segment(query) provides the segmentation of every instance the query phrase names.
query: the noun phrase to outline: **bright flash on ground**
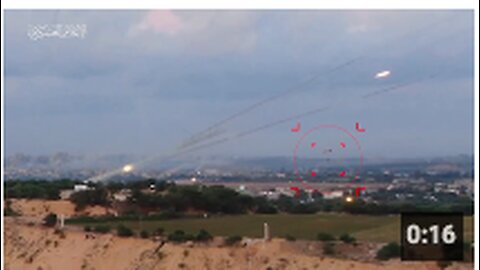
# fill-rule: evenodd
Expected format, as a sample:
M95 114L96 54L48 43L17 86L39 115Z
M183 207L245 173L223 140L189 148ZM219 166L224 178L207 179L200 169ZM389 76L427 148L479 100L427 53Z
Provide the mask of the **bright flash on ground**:
M134 167L132 164L129 164L125 165L122 169L123 172L127 173L133 171Z
M353 202L353 197L349 196L348 195L345 199L346 202L349 203Z
M383 70L385 71L378 72L375 76L376 79L384 78L390 76L391 74L392 73L388 70Z

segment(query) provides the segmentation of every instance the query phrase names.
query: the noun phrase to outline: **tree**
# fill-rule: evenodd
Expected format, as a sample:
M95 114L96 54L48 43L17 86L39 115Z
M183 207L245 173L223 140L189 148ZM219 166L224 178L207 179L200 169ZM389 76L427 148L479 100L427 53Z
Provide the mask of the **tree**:
M93 190L88 190L76 192L71 195L70 199L75 205L77 210L79 210L83 209L87 206L92 205L90 206L99 205L105 206L109 204L108 195L108 193L105 188L100 187Z

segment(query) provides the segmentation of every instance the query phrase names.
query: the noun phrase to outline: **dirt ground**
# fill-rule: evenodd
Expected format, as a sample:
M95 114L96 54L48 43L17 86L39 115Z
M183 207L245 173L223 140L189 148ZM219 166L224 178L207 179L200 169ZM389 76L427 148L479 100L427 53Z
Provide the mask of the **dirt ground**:
M223 269L235 270L258 269L303 269L330 269L334 270L353 269L387 269L396 270L404 269L427 270L440 269L435 262L402 262L397 259L384 262L375 261L373 251L379 247L366 243L361 244L357 247L338 246L342 253L349 253L350 257L340 256L334 257L322 255L320 243L309 241L301 241L289 242L280 238L267 241L257 239L248 239L241 245L230 247L223 246L221 239L215 239L211 244L187 243L182 244L162 243L158 240L134 238L123 238L110 234L88 234L75 227L67 227L60 233L52 228L48 228L27 222L21 218L32 217L40 217L50 211L70 215L75 213L72 205L65 201L50 202L34 201L15 201L11 207L22 213L24 217L5 217L4 229L5 255L4 268L8 270L30 270L81 269L86 270L119 269ZM473 269L473 265L465 263L454 263L446 269ZM96 208L91 214L101 213Z

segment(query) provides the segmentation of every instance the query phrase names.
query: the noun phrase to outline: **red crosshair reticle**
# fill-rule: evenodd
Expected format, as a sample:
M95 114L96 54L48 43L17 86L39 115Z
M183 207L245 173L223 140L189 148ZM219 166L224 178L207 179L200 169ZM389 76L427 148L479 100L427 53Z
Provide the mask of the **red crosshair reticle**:
M301 123L299 122L297 122L295 127L291 128L291 132L294 132L295 133L300 131L301 127Z
M360 178L360 173L363 167L364 159L363 151L359 141L351 132L344 128L336 125L328 124L324 125L320 125L311 129L302 135L298 140L295 146L293 159L295 175L303 186L305 190L318 191L310 185L303 179L298 166L298 152L301 145L305 142L309 142L309 149L317 148L324 153L333 153L333 148L324 148L320 149L318 141L312 140L307 140L308 137L314 134L318 134L322 135L322 132L327 130L332 131L339 132L338 137L341 137L336 145L337 149L340 148L340 151L350 148L356 150L358 157L358 164L354 170L347 170L346 168L338 173L338 176L346 178L352 178L352 180L348 182L347 186L351 186L356 180ZM310 177L315 177L319 174L314 170L310 170ZM335 191L323 191L322 194L328 194ZM291 187L292 190L298 191L298 187ZM349 175L348 171L353 171L353 175ZM366 188L362 187L358 190L363 190Z
M295 197L299 197L300 195L300 191L299 187L295 186L290 187L290 190L295 191Z
M362 133L365 132L365 129L360 127L360 125L357 121L355 127L357 131Z
M362 191L366 189L366 188L362 186L360 187L356 187L355 192L356 197L359 197L360 195L360 191Z

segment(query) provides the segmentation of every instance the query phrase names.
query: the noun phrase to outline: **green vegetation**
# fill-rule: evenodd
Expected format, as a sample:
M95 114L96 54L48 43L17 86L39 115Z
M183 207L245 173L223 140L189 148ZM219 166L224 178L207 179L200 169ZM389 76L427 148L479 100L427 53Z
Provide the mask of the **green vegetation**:
M339 240L340 240L345 243L352 244L356 242L356 238L347 233L342 234L339 238Z
M184 242L194 240L194 236L191 234L187 234L182 230L177 230L167 236L168 240L174 242Z
M328 233L322 232L321 232L317 234L317 240L326 242L330 241L334 241L335 239L336 238L332 235Z
M117 235L121 237L129 237L134 235L133 231L128 227L122 224L121 224L117 226Z
M93 227L93 232L102 233L107 233L111 231L111 227L108 225L97 225Z
M399 257L400 255L400 246L395 242L391 242L381 248L377 253L376 258L379 260L388 260L392 258Z
M5 181L5 194L6 198L16 198L39 199L46 199L55 200L59 199L60 190L67 189L72 189L77 182L69 179L64 179L56 181L36 180L13 180Z
M90 205L92 206L97 205L107 206L109 203L107 190L103 188L97 188L93 190L88 190L76 192L75 193L71 195L70 200L74 203L77 210L81 210Z
M207 231L203 229L201 229L198 233L195 238L196 241L200 242L204 242L209 241L213 239L212 235Z
M122 218L118 220L112 217L106 220L96 220L88 219L84 222L75 222L81 226L102 223L109 224L113 229L121 223L138 232L145 228L150 234L158 235L159 228L161 233L166 235L177 230L182 230L187 233L194 235L203 228L215 236L225 236L238 235L249 237L259 238L263 235L262 231L263 225L266 221L272 227L272 237L283 237L288 234L298 239L316 240L317 234L321 230L337 237L344 233L348 233L359 241L385 242L400 242L400 219L398 215L382 216L354 215L334 213L321 213L317 214L293 214L259 215L255 214L241 215L215 215L208 218L198 217L184 217L173 219L156 219L144 217L140 225L139 218L126 220ZM465 231L464 239L471 242L473 238L473 217L465 217L464 222Z
M49 227L54 227L56 225L57 221L57 215L53 214L54 213L50 213L46 215L43 220L43 225Z
M253 197L241 194L232 189L221 186L209 186L193 185L179 186L172 182L158 181L154 179L148 179L140 181L99 183L89 184L93 189L74 193L71 198L78 210L90 205L106 205L110 203L112 194L122 189L129 189L133 192L129 202L129 208L133 211L140 212L147 210L152 213L168 210L174 213L179 214L192 210L207 212L213 214L242 214L246 213L269 214L285 213L298 214L311 214L321 212L341 212L353 214L365 214L374 215L397 214L404 211L451 212L461 212L470 216L473 212L473 200L467 196L460 196L444 193L436 193L437 202L425 201L423 192L413 189L398 190L394 191L382 190L371 195L374 200L381 203L371 203L361 200L348 203L341 199L325 200L319 192L312 195L313 201L306 203L307 194L302 190L299 197L291 197L282 195L276 200L268 200L263 197ZM27 181L11 180L5 182L6 198L33 198L58 199L61 189L70 189L79 182L68 179L56 181L45 181L33 180ZM407 201L393 201L389 199L395 196L395 192L412 194L412 198ZM154 192L150 193L142 192L146 189L150 189L151 184L155 186Z

